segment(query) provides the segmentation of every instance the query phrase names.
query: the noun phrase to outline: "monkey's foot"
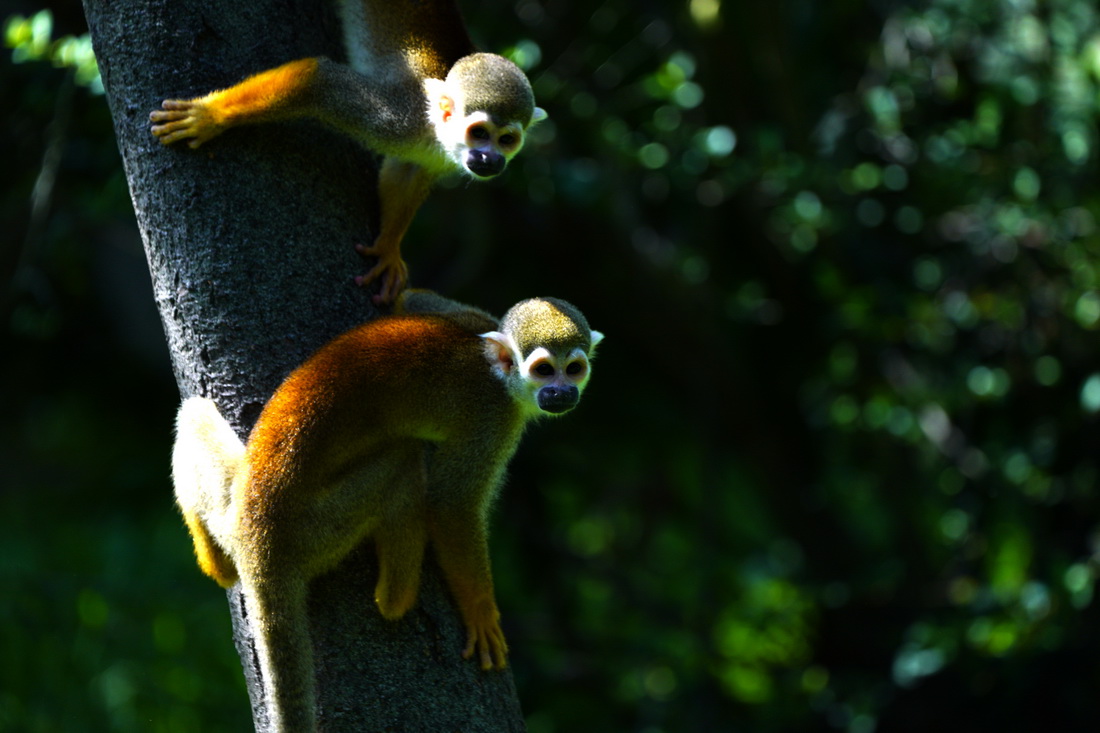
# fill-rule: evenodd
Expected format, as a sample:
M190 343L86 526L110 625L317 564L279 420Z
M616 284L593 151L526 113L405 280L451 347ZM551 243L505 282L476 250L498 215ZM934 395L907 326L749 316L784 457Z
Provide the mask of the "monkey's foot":
M388 245L376 244L372 246L362 245L356 245L356 250L365 257L377 257L379 261L365 274L355 278L356 285L365 286L376 280L381 280L381 287L378 293L372 297L375 304L385 304L392 303L407 285L408 279L408 271L406 265L400 256L399 248Z
M163 100L161 110L155 110L150 113L150 120L155 123L151 128L151 132L164 144L168 145L181 140L190 139L188 146L195 149L222 131L222 127L214 118L209 107L200 99L194 100Z
M482 670L489 670L493 668L502 669L508 664L506 660L508 649L503 632L499 624L499 614L494 603L491 608L478 614L478 618L467 621L468 638L466 646L463 652L463 658L468 659L476 654Z

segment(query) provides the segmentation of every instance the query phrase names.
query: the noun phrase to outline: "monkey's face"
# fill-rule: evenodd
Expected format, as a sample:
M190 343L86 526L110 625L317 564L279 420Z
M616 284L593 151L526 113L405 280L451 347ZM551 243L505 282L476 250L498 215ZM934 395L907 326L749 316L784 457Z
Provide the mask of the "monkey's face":
M464 116L458 112L456 103L447 95L440 97L438 114L433 120L436 138L441 145L449 164L464 173L481 180L493 178L504 171L509 160L522 148L524 137L524 126L518 123L501 124L484 111L476 111Z
M457 60L452 66L444 79L423 78L423 87L428 105L428 119L451 164L479 180L492 178L504 171L509 160L522 148L526 131L532 125L546 118L546 111L534 105L534 96L529 82L521 69L512 62L496 54L474 53Z
M512 342L500 333L487 338L487 354L495 373L503 380L508 391L529 416L561 415L573 409L577 405L590 376L589 354L579 346L554 350L544 347L537 347L524 359Z
M475 112L461 118L455 115L445 124L450 128L447 135L441 138L452 160L464 172L478 179L485 180L495 177L504 171L508 162L523 147L524 129L520 123L499 124L484 112Z
M496 125L482 113L476 113L466 129L465 140L466 148L463 163L465 169L478 178L491 178L503 172L510 158L518 152L523 142L523 128L516 124Z
M541 347L532 352L522 365L520 371L528 394L540 411L554 415L562 414L572 409L577 405L590 373L588 357L584 350L578 347L566 352L553 352L548 349Z
M552 298L531 298L514 305L500 321L501 330L481 334L490 369L504 384L511 397L518 403L527 417L564 414L576 406L590 376L590 361L604 334L590 329L583 315L567 302Z

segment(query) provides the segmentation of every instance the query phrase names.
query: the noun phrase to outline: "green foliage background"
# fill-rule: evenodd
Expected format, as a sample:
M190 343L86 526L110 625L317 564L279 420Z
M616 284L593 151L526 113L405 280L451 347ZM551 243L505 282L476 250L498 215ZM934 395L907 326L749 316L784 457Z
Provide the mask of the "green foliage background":
M407 250L415 282L499 312L521 297L547 292L573 300L607 336L583 408L528 434L495 517L494 560L518 684L531 731L756 731L1095 730L1100 717L1100 627L1094 593L1100 544L1096 457L1100 406L1100 252L1097 111L1100 104L1100 13L1086 0L735 3L730 0L593 4L525 1L465 9L476 36L526 66L549 117L503 183L437 191L414 226ZM4 234L0 462L0 731L208 731L248 729L247 705L221 592L194 570L185 530L173 511L167 464L175 392L105 106L79 41L83 19L61 6L52 18L8 27L13 53L0 62L7 183L0 198Z

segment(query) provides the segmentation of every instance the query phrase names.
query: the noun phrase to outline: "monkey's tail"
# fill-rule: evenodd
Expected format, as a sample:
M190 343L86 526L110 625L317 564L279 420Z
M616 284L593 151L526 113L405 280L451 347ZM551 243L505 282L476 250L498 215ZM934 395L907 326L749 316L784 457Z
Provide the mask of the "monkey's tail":
M271 730L276 733L311 733L317 729L314 696L314 672L311 641L309 631L305 581L267 576L259 586L254 586L246 580L243 585L250 626L253 630L264 693L264 702Z
M232 483L244 464L245 447L211 400L192 396L183 402L177 415L176 436L172 458L172 470L176 499L192 536L200 569L224 587L232 586L237 581L237 572L230 555L229 533L233 524L231 508Z

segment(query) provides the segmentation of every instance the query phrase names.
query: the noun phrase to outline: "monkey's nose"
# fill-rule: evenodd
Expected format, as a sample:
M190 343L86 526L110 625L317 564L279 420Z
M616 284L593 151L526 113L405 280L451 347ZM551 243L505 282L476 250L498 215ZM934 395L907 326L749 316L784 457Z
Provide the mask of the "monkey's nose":
M468 151L466 159L466 165L470 172L482 178L489 178L498 175L504 170L506 163L505 157L494 151L489 151L475 148Z
M579 399L579 392L576 387L571 385L563 387L549 385L539 389L537 400L541 410L554 414L561 414L575 407Z

